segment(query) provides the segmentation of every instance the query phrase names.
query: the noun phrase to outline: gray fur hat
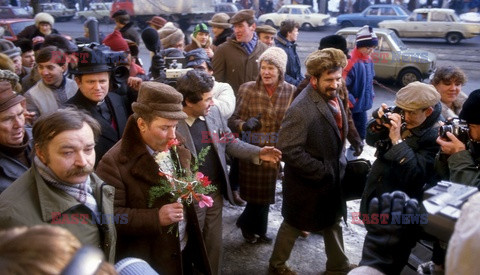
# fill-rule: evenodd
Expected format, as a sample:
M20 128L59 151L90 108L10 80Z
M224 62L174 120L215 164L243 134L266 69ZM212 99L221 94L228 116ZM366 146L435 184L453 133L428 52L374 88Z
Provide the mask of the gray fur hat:
M185 39L185 36L181 29L178 28L173 25L173 23L169 22L166 25L159 30L158 31L159 37L161 42L164 49L175 47L176 44Z
M49 14L44 12L39 12L34 18L35 22L35 25L38 29L38 27L41 22L44 22L49 23L53 28L53 25L55 21L53 16Z

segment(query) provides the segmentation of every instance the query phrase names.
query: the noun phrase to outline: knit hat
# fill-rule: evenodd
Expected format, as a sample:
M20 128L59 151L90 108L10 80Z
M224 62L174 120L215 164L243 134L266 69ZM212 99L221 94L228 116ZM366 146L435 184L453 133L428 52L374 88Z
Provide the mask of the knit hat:
M49 46L56 46L61 49L65 51L66 53L70 54L75 52L79 50L76 44L70 41L65 37L61 35L57 34L51 34L46 36L44 41L41 46L41 48L43 48Z
M228 14L224 13L218 13L214 15L210 21L207 23L213 27L216 27L225 29L233 27L231 26L233 25L229 23L230 16Z
M250 20L255 19L255 11L251 9L244 9L239 11L233 16L232 17L229 22L232 24L241 23L241 22Z
M52 27L54 23L55 22L54 17L49 14L44 12L39 12L34 18L35 22L35 26L38 28L40 23L43 22L49 23Z
M12 72L5 70L0 70L0 112L2 112L19 103L23 102L25 99L24 97L15 93L12 89L12 83L10 82L10 78L12 78L17 75ZM18 81L18 76L17 79Z
M378 45L378 39L376 35L373 31L371 27L367 25L366 25L359 29L357 33L356 38L356 46L357 48L364 47L373 47Z
M276 35L277 34L277 30L271 26L269 25L264 25L260 26L257 26L255 30L258 33L256 34L265 33Z
M184 40L185 36L181 29L177 28L172 24L174 23L168 22L163 28L158 31L159 37L163 47L165 49L173 47L180 42Z
M187 114L183 112L183 108L182 104L183 96L179 92L169 85L152 81L146 81L141 84L138 94L137 102L132 103L132 108L135 113L144 114L152 114L152 115L168 119L180 120L188 118Z
M206 33L208 34L210 33L208 27L205 23L201 23L197 24L194 28L193 35L193 37L197 37L195 36L200 32Z
M459 115L459 118L465 120L467 123L472 124L480 125L480 89L477 89L471 93L467 99L464 103L461 111Z
M333 48L325 48L327 49L318 50L314 52L307 56L305 63L308 75L313 76L319 76L326 70L332 69L338 67L344 68L347 64L347 60L345 54L340 50Z
M206 62L208 67L212 70L212 66L210 60L210 59L207 55L205 50L200 48L196 48L198 49L195 49L185 53L185 57L187 62L186 67L189 68L193 68L197 66L198 66L204 62Z
M103 44L110 47L112 51L129 51L129 47L128 44L121 34L118 30L114 30L111 34L107 35L103 41Z
M11 41L4 39L0 39L0 52L6 55L11 59L17 56L20 56L21 54L21 50L20 48L15 46Z
M153 25L159 29L163 27L167 22L165 19L159 16L155 16L149 21L147 21L148 24Z
M395 101L395 105L406 111L412 111L424 109L435 105L439 102L441 97L433 85L416 81L409 84L401 89L397 92Z
M137 258L133 258L129 257L130 258L125 258L121 260L115 264L115 269L118 273L120 275L135 275L139 274L146 275L158 275L158 273L145 261Z
M348 51L346 39L342 36L338 35L330 35L325 37L324 37L320 40L319 47L318 49L321 50L327 48L335 48L343 51L347 58L350 58Z
M278 47L272 46L274 47L270 47L262 53L258 59L259 68L261 65L262 61L266 61L276 66L280 72L281 77L285 74L287 62L287 56L286 52L282 49Z
M24 39L17 39L19 40L15 41L15 45L19 47L21 50L22 54L31 51L33 51L33 43L31 39L26 39L22 38Z

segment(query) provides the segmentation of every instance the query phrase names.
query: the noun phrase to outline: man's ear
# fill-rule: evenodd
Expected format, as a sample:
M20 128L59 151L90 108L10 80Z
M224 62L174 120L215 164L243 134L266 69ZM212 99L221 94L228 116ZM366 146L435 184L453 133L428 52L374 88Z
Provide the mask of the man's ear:
M42 163L46 164L47 163L47 159L46 156L39 146L40 145L36 144L34 145L35 151L36 156L40 159Z
M309 81L310 81L311 86L316 89L317 87L316 88L317 84L316 77L311 76Z
M432 107L428 107L425 111L425 113L427 117L431 115L433 112L434 108Z
M139 117L136 122L137 122L137 125L140 131L140 132L144 132L148 127L147 123L146 122L143 118Z
M79 85L80 87L81 82L79 77L77 76L75 76L74 79L78 87Z

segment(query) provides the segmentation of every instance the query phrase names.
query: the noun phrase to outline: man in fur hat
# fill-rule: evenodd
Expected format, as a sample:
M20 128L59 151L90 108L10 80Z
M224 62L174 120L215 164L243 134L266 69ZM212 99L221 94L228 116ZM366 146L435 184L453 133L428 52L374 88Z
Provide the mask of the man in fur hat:
M115 187L115 213L127 213L129 218L128 224L117 224L118 239L117 244L117 260L129 257L137 257L147 261L159 274L193 274L192 266L205 274L210 274L210 268L196 214L192 204L185 206L178 202L172 202L172 198L169 193L155 199L149 208L150 189L163 183L162 179L169 181L164 174L172 174L173 167L181 167L189 171L191 160L191 154L184 146L176 145L176 155L169 144L176 139L176 127L179 121L188 117L182 110L182 95L170 86L156 82L143 82L139 90L137 102L131 104L134 112L129 118L121 140L106 153L98 165L96 172L107 184ZM164 160L158 164L155 159L159 153L165 156ZM171 226L178 230L178 234L168 231ZM166 172L160 176L159 169Z

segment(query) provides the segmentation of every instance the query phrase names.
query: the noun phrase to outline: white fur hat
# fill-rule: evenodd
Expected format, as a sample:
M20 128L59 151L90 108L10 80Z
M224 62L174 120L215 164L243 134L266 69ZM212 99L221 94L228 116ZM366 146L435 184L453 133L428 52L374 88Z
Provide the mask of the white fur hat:
M35 26L39 27L39 23L44 22L49 23L53 28L53 25L55 21L53 17L50 14L43 12L39 13L34 17L35 22Z
M278 47L270 47L259 57L258 62L260 68L262 61L266 61L276 66L279 70L282 77L285 74L287 62L287 55L284 50Z

